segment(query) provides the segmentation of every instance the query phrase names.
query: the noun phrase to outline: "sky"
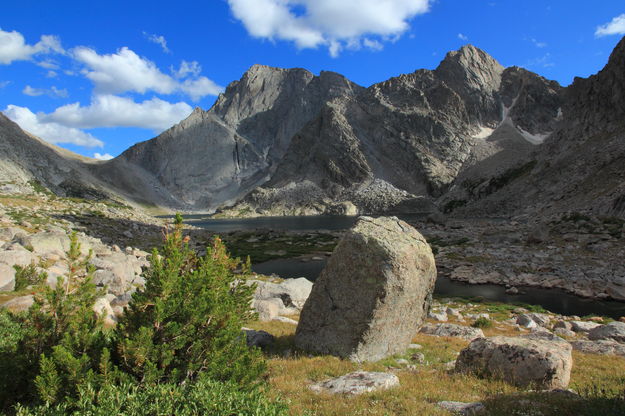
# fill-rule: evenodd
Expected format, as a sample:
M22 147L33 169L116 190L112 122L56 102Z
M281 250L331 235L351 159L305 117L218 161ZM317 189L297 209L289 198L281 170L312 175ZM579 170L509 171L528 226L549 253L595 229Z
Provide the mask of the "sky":
M286 68L301 67L317 74L323 70L336 71L364 87L420 68L434 69L448 52L469 43L486 51L505 66L521 66L566 86L577 76L586 77L602 69L612 50L625 33L625 0L532 0L207 0L199 2L178 2L150 0L92 2L55 0L23 0L3 3L0 19L0 110L26 130L46 140L83 155L103 159L116 156L135 143L150 139L188 116L195 106L208 110L229 83L239 79L254 63Z

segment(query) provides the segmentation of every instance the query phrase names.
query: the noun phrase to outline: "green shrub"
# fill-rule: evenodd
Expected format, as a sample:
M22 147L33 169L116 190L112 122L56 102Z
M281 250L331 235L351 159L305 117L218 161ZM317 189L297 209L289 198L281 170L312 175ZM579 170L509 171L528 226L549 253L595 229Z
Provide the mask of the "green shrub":
M480 317L476 319L476 321L470 326L477 328L489 328L493 326L493 324L491 320L487 318L483 317Z
M170 383L151 386L141 386L131 383L125 383L120 386L106 385L99 390L88 387L82 389L78 400L65 402L54 406L46 405L29 408L20 406L17 411L17 416L61 416L72 415L109 416L114 415L137 416L172 415L180 416L239 415L274 416L287 416L288 412L285 404L268 399L262 390L242 391L234 383L223 383L202 379L197 382L182 386Z
M219 381L233 381L243 387L255 385L265 370L265 364L258 350L248 348L241 329L244 323L254 317L250 307L255 287L245 284L245 278L250 272L248 267L229 257L221 240L216 238L204 257L198 257L188 246L187 240L182 237L182 218L177 216L174 231L168 234L161 253L155 250L151 257L151 264L146 273L146 286L135 293L129 307L117 326L119 360L124 371L134 376L140 383L179 382L195 379L200 373L211 379Z
M38 285L45 281L47 277L47 273L43 272L39 273L33 263L28 266L24 267L17 265L13 266L16 271L15 276L15 291L23 290L29 286L34 285L32 286Z
M67 254L68 262L68 272L65 279L60 278L55 288L44 286L34 295L34 303L27 312L18 314L6 313L0 323L0 333L14 330L15 334L10 343L0 343L0 388L0 410L7 410L17 402L30 402L41 400L53 403L63 397L75 395L80 384L94 381L95 369L99 367L100 355L104 353L108 341L101 322L92 311L93 305L99 294L91 280L92 270L88 267L89 256L82 257L76 235L72 234L70 238L70 249ZM23 272L35 280L35 273Z

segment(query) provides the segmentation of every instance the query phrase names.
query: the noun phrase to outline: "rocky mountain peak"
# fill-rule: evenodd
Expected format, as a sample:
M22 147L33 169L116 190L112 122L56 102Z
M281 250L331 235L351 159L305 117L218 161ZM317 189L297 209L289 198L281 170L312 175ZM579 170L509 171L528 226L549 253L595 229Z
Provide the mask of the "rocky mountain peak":
M453 83L466 83L468 87L479 88L487 88L491 90L498 90L504 67L488 54L480 49L472 45L465 45L458 50L449 52L436 70L436 73L442 78Z

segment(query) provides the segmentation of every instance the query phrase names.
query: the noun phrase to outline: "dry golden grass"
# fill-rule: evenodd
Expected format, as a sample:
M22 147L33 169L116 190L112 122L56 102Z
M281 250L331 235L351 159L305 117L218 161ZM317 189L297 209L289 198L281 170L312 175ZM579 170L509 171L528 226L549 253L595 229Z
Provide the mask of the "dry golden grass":
M485 401L493 411L489 414L533 414L529 413L514 413L513 409L518 409L518 400L527 399L529 403L545 403L544 415L550 414L550 408L559 416L567 416L578 405L569 398L529 394L500 380L479 378L475 376L449 372L447 363L456 359L457 353L470 342L461 339L435 337L419 334L412 340L423 347L417 351L425 355L425 364L414 363L411 369L396 363L397 358L411 359L414 349L401 356L388 358L377 363L359 364L329 356L313 356L297 351L293 345L295 325L278 322L254 322L250 327L267 331L277 337L276 346L268 352L269 380L273 395L288 401L293 415L450 415L436 406L437 401L448 400L467 402ZM625 358L613 356L601 356L574 352L574 364L570 387L585 395L597 386L614 391L625 388ZM313 393L308 387L311 383L357 371L392 371L399 377L401 386L391 390L354 396L337 396ZM496 322L494 327L486 330L487 335L519 335L520 331ZM557 409L564 409L559 414Z

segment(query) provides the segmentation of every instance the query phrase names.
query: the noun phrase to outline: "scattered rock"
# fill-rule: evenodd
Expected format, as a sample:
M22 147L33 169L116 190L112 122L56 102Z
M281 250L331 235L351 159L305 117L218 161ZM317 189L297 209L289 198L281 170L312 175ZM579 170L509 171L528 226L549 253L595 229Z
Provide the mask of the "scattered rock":
M316 383L310 386L310 389L318 393L324 392L334 394L347 394L354 395L381 390L386 390L394 387L399 386L399 380L397 376L391 373L358 371L350 374Z
M393 217L370 218L361 216L354 228L344 235L315 284L301 314L295 338L296 345L303 349L345 357L358 361L375 361L405 350L424 319L429 306L436 276L436 268L431 249L421 234L405 222Z
M436 405L452 413L464 416L472 416L481 412L486 409L483 404L479 402L467 403L463 402L449 401L440 401Z
M457 337L469 340L484 337L482 329L453 324L425 324L419 332L428 335L446 337Z
M579 351L587 353L599 354L606 355L614 355L625 356L625 345L612 340L601 340L597 341L581 340L570 341L573 349Z
M246 342L249 347L255 347L264 348L269 346L273 344L275 340L275 337L269 333L265 331L259 330L254 330L247 328L241 328L246 337Z
M620 343L625 343L625 323L616 321L608 324L599 326L589 331L588 336L589 340L613 340Z
M2 304L1 306L12 312L22 312L27 310L34 304L34 299L33 295L23 296L14 298Z
M513 286L507 289L506 290L506 294L509 294L514 295L519 293L519 289Z
M568 329L564 328L556 328L554 331L555 334L562 337L569 337L569 338L577 336L576 335L576 333Z
M443 311L430 311L428 314L428 318L431 319L441 322L447 322L448 318L447 314Z
M499 336L490 338L480 338L472 341L470 345L461 351L456 364L456 370L462 372L469 372L500 377L509 382L521 387L532 385L545 389L564 388L568 386L572 364L571 347L568 343L524 338L503 337Z
M277 316L272 320L295 325L299 324L297 323L299 322L295 320L287 317L282 316Z
M117 323L117 318L110 304L108 299L106 297L102 297L97 299L93 307L94 312L99 316L102 316L104 320L104 325L108 327L114 327Z
M572 331L577 332L588 332L593 329L601 325L599 324L594 322L580 321L572 321L571 323L571 327Z
M273 320L274 318L278 317L281 311L284 307L281 299L275 298L270 299L260 300L255 300L253 303L253 307L258 313L259 320L264 322Z
M520 326L528 329L537 328L538 324L527 314L523 314L518 316L516 320L516 324Z
M254 297L259 300L264 299L278 298L282 300L284 306L296 308L298 311L302 309L311 292L313 286L312 282L304 278L298 278L296 279L287 279L280 283L275 283L253 280L251 282L256 283L257 287Z

